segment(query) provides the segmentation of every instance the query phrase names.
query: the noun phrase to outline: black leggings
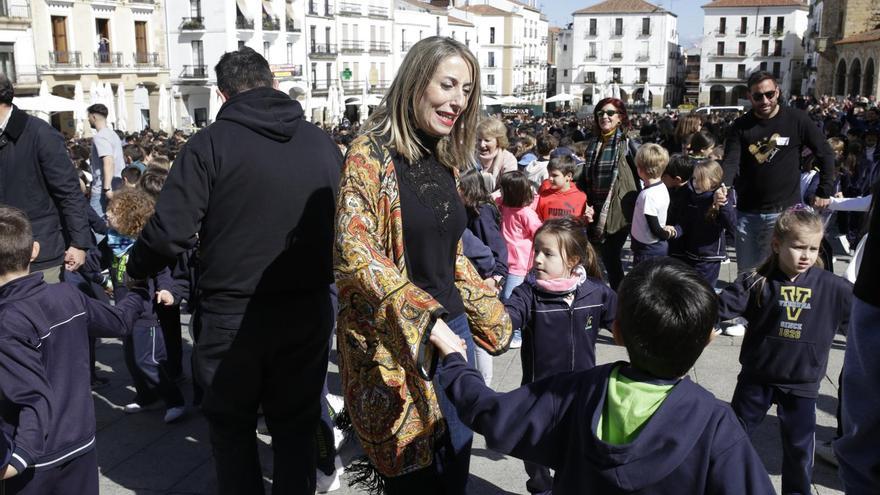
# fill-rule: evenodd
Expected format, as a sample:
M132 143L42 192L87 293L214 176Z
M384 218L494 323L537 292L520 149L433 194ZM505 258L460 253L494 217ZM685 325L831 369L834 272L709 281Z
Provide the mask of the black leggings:
M629 229L628 227L612 234L606 235L604 241L600 243L593 241L593 246L597 253L605 269L607 276L607 280L611 288L616 291L618 286L624 277L624 273L621 256L623 247L629 234Z

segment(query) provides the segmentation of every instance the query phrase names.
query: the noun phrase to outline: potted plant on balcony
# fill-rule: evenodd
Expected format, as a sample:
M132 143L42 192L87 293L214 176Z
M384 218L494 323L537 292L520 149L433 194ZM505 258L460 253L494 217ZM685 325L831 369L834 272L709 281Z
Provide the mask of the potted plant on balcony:
M193 30L204 29L204 26L200 18L186 18L182 24L180 29L187 30Z

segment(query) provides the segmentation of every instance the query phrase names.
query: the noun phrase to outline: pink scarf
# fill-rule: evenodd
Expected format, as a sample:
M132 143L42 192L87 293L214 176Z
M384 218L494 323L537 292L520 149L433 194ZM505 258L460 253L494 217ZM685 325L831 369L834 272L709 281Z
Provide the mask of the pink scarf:
M536 280L537 285L542 291L554 294L567 294L572 292L578 288L586 279L586 271L582 265L577 265L572 271L572 276L569 278L560 278L548 280Z

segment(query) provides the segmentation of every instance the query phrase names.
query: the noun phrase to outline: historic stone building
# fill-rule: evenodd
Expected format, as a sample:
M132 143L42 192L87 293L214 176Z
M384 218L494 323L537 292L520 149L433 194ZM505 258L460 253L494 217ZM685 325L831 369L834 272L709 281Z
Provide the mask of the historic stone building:
M811 33L810 43L807 47L807 61L805 68L808 81L811 75L815 81L811 92L816 95L878 95L878 81L876 64L880 62L880 3L876 0L817 0L810 5L811 24L817 32Z

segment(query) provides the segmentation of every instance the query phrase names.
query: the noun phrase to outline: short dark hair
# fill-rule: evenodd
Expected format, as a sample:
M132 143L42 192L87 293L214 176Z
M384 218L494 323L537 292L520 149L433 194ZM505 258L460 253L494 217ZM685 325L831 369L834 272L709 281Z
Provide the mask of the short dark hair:
M558 146L559 140L554 136L549 134L545 134L538 137L536 143L536 150L540 158L541 157L548 155Z
M123 147L123 153L124 157L129 158L134 162L142 162L144 158L144 151L139 145L135 144L128 144Z
M694 163L683 153L678 153L671 156L663 175L667 175L671 177L678 177L685 182L691 179L694 167Z
M234 51L224 53L215 67L218 87L226 96L230 98L242 92L259 87L273 87L274 76L268 63L264 57L251 48L246 46Z
M108 116L109 112L107 107L103 104L99 103L94 103L86 109L89 114L97 114L102 116L105 118Z
M135 166L126 166L121 172L121 177L130 184L136 184L142 176L141 172L139 168Z
M574 175L577 169L577 161L569 154L565 155L562 155L551 158L547 166L547 172L558 171L564 175L570 174Z
M766 71L760 70L752 73L749 77L747 81L747 86L750 91L752 87L766 80L772 80L774 84L778 87L778 84L775 77L772 73Z
M148 167L141 176L138 185L140 188L149 194L155 199L157 199L168 177L168 170L156 167Z
M0 205L0 275L27 270L29 265L33 247L33 237L31 224L25 213L17 208Z
M11 81L5 73L0 72L0 104L11 105L14 97L14 87Z
M718 315L718 304L715 292L695 270L678 260L659 258L639 263L623 280L618 289L618 302L616 319L619 331L633 366L654 376L665 379L681 378L693 366L708 343Z

